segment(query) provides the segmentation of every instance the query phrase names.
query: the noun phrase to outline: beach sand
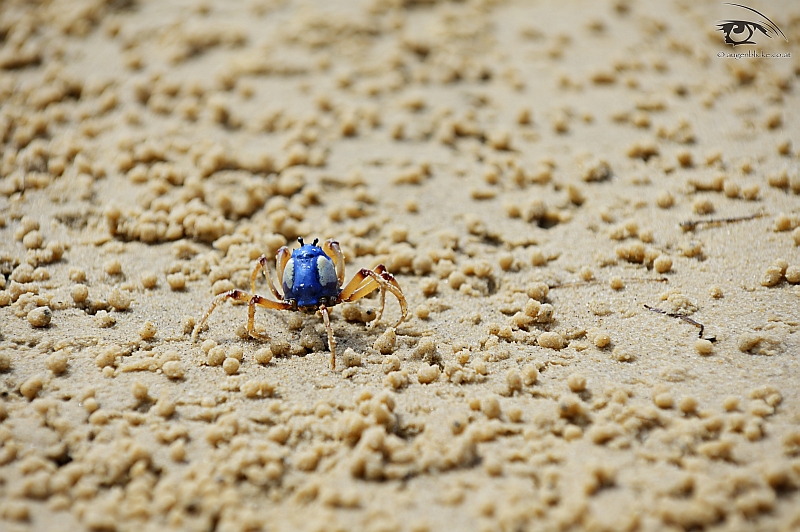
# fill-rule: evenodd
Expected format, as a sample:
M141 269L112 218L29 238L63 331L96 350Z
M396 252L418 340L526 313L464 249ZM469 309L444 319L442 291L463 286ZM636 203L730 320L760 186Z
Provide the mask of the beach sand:
M753 4L782 33L754 34L755 45L728 46L715 25L730 18L765 23L758 13L718 2L410 0L328 1L6 1L0 7L0 529L7 531L425 531L448 530L727 531L800 529L800 101L800 4L788 1ZM345 284L361 269L384 264L400 285L409 309L404 322L396 296L388 292L379 323L380 292L331 309L337 356L332 369L325 326L319 315L256 308L254 331L268 340L248 337L246 303L220 302L193 343L191 334L217 293L250 289L251 274L263 254L274 279L278 248L298 248L297 238L339 241L346 258ZM276 299L259 274L257 294Z

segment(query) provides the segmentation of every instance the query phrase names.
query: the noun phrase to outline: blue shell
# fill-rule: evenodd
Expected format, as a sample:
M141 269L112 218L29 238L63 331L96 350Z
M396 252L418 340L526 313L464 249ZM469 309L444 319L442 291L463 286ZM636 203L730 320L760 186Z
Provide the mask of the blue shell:
M306 244L293 251L284 271L284 275L281 281L284 293L284 300L296 300L298 308L309 307L317 308L322 298L326 299L328 305L332 306L341 292L333 261L324 252L321 247L310 244Z

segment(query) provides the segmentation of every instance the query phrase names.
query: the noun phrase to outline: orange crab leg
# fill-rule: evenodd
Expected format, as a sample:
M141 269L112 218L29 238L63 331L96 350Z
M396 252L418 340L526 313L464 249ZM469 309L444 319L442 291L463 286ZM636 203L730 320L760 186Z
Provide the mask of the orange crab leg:
M364 297L370 293L377 289L381 289L381 307L374 323L377 323L381 319L385 304L385 292L388 290L397 298L401 308L401 317L395 326L403 322L407 316L407 302L398 283L390 273L386 272L385 266L379 265L375 270L361 269L341 292L340 297L340 301L345 302L352 302Z
M258 275L260 271L263 272L269 287L274 296L279 300L283 300L283 296L276 288L270 276L268 266L268 259L263 254L258 260L256 265L251 275L250 284L252 293L256 292L255 286Z
M249 299L248 312L248 319L247 330L250 337L257 338L267 339L270 337L258 335L255 330L254 323L256 305L277 310L287 310L292 307L288 303L272 301L258 295L254 295Z
M319 305L319 311L323 318L327 334L330 351L330 365L332 370L335 370L336 343L332 328L330 323L329 314L329 309L324 305Z
M287 310L291 308L289 304L281 302L272 301L257 295L252 295L244 291L237 289L220 294L213 299L210 306L193 331L191 339L194 342L210 316L217 306L226 299L232 299L244 302L248 302L248 322L247 329L250 336L256 338L260 336L255 332L254 321L255 309L256 305L277 310Z

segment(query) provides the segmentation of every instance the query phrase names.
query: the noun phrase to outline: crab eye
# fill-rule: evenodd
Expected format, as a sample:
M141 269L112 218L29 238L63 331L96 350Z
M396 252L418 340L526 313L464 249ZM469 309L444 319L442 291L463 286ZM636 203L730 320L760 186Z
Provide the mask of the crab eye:
M294 259L289 259L287 262L284 270L282 282L285 290L293 286L294 274Z
M323 286L325 286L337 283L337 277L335 269L331 260L327 257L319 256L317 259L317 266L319 282Z

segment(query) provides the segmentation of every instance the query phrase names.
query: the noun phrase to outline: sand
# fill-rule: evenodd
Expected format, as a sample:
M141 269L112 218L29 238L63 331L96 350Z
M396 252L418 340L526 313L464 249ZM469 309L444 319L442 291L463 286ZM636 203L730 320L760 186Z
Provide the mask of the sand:
M425 531L450 530L732 531L800 529L800 243L799 104L800 4L787 1L755 5L785 33L734 48L724 43L716 21L758 15L717 2L329 1L55 1L36 3L8 0L0 5L0 525L2 531L311 530ZM361 269L384 264L401 286L410 313L399 326L400 306L391 293L378 324L379 292L332 309L337 365L332 370L326 329L319 315L257 308L254 331L270 340L247 337L247 304L223 301L192 343L191 334L217 293L250 289L250 276L263 254L273 277L279 247L298 248L297 238L339 241L346 259L345 283ZM255 291L275 299L261 276ZM772 57L727 57L750 51Z

